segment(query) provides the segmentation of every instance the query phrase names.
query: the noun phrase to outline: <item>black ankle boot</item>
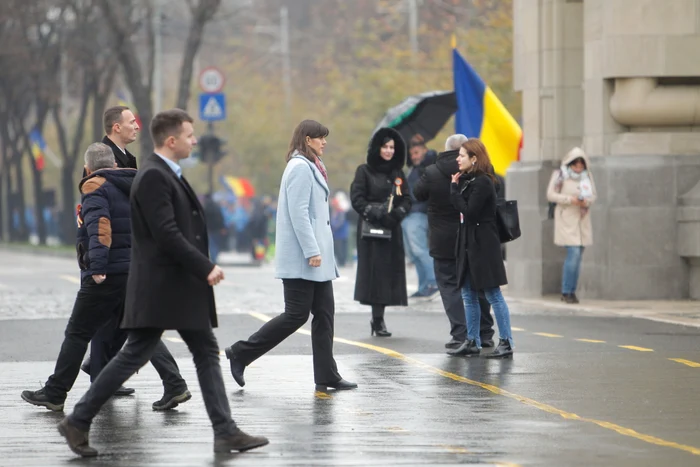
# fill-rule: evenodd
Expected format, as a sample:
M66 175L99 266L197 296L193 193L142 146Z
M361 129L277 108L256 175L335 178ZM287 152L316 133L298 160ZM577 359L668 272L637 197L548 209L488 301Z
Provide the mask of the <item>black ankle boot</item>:
M487 358L502 358L511 357L513 354L513 350L508 340L504 339L499 339L499 343L495 350L491 353L485 356Z
M448 350L446 354L453 356L467 356L465 357L480 356L480 350L476 344L475 340L466 340L461 346L456 349Z
M389 337L393 334L387 330L386 325L383 318L379 319L373 319L370 321L371 329L371 336L376 334L376 336L381 337Z

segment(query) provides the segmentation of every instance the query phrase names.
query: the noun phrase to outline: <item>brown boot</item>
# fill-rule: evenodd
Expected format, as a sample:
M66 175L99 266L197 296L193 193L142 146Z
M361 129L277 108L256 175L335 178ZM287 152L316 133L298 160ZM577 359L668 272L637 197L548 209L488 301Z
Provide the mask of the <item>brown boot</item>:
M73 452L83 457L94 457L98 455L98 451L95 449L89 446L89 436L88 432L82 431L70 423L66 417L58 425L57 427L60 434L65 437L69 447Z
M236 433L229 435L215 437L214 444L214 452L225 452L238 451L242 452L267 445L270 441L266 438L261 436L251 436L239 429Z

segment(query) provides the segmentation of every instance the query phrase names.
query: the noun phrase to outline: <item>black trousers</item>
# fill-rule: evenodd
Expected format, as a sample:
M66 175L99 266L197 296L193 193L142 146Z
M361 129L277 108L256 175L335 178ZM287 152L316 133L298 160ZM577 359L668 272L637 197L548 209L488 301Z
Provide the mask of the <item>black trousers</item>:
M245 341L239 341L232 345L233 352L244 365L248 365L275 347L307 322L310 313L313 314L311 335L315 384L335 383L341 379L333 354L334 320L334 299L332 282L315 282L302 279L283 279L285 311L265 324Z
M120 386L150 359L161 341L162 329L131 329L126 345L108 364L76 405L72 414L68 416L69 421L83 430L89 430L92 421L104 404ZM215 436L233 434L238 430L232 418L220 366L219 347L211 329L204 330L182 330L178 331L192 353L206 409L213 426Z
M90 379L92 383L107 364L120 350L126 341L128 335L127 331L120 328L121 316L113 316L110 320L103 325L95 334L90 343Z
M450 323L450 334L457 340L465 340L467 333L466 315L462 296L461 289L458 285L456 260L452 259L434 258L434 269L437 283L446 314ZM481 312L480 329L480 336L482 341L492 339L494 334L493 326L494 322L490 312L490 305L481 291L479 295L479 300Z
M48 379L44 388L49 399L56 402L63 402L78 376L81 364L87 350L88 344L99 330L110 320L119 320L123 312L126 290L127 274L108 275L106 280L98 285L89 277L83 279L65 332L65 336L55 366L54 372ZM165 392L169 394L180 394L187 389L187 384L180 374L177 364L165 345L159 340L154 350L152 362L162 380Z

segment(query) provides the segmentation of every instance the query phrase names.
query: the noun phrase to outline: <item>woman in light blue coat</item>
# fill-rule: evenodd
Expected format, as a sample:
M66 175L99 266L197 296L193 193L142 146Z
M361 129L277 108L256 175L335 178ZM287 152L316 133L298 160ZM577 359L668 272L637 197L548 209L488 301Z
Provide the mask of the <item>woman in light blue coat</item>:
M287 163L281 182L276 223L276 277L283 280L285 311L264 325L246 341L238 341L226 350L234 380L241 386L245 385L244 370L246 366L269 351L306 323L312 312L312 345L315 383L318 390L337 389L353 389L358 386L341 378L333 356L334 316L334 299L332 281L339 276L335 262L332 232L330 227L329 190L326 169L321 159L329 130L318 122L306 119L298 125L294 132L287 156Z

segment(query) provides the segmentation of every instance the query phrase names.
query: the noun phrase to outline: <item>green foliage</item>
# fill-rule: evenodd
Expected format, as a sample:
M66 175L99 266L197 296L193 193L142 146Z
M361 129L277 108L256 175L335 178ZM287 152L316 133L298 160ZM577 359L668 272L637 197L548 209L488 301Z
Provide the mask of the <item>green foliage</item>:
M316 119L331 129L324 161L328 167L332 188L348 190L356 167L365 161L367 144L372 132L387 110L408 96L431 90L453 90L450 36L455 33L460 51L516 118L520 118L520 99L512 89L512 0L425 0L420 11L419 52L415 57L410 50L405 11L398 7L400 2L380 0L353 3L354 15L348 11L348 2L339 2L334 11L343 21L328 15L334 1L327 0L312 11L322 17L324 29L312 30L318 37L315 42L292 43L293 69L293 90L291 114L287 118L279 57L260 57L260 50L244 45L253 41L231 39L229 43L236 55L220 60L227 76L228 120L217 125L217 133L227 139L228 156L215 168L217 173L249 178L260 193L275 194L284 168L288 142L295 124L306 118ZM429 146L440 151L446 137L453 133L454 123L452 119ZM199 167L190 171L201 189L206 178L206 167ZM467 22L456 22L457 12L462 16L469 12Z

